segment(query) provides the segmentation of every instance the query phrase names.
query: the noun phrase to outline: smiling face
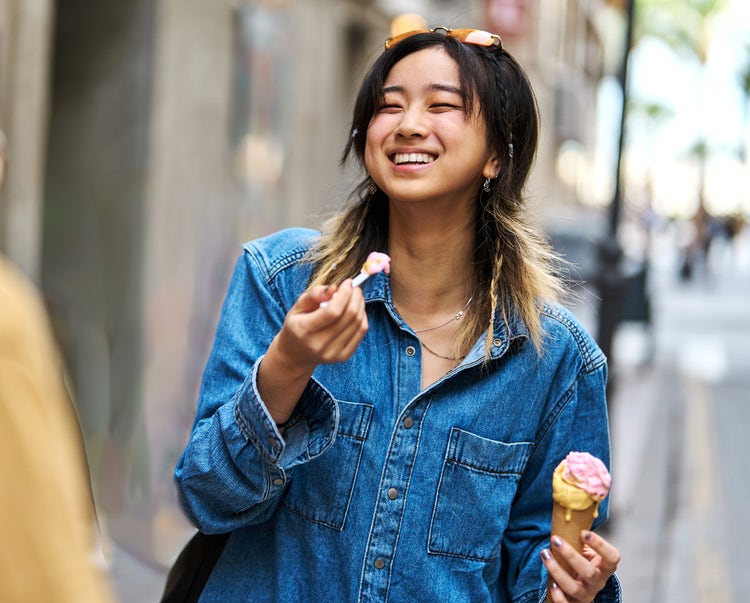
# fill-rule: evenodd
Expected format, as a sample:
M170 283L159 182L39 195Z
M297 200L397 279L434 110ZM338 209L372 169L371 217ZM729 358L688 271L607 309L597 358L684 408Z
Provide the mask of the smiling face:
M499 163L488 145L484 121L476 112L469 114L465 111L458 68L454 60L440 47L430 47L407 55L392 67L384 83L383 101L371 119L367 132L364 161L371 178L392 201L416 202L441 200L454 205L473 204L484 179L496 177Z

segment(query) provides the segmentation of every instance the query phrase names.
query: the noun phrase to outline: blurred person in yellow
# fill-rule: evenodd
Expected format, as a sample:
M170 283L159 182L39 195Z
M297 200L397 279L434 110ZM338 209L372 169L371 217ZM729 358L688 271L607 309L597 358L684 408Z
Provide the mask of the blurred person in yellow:
M0 515L3 519L2 542L0 549L0 600L4 603L99 603L113 600L104 569L96 559L96 520L80 430L75 412L64 385L63 368L40 296L34 286L4 257L0 254L0 480ZM5 166L5 138L0 130L0 187Z

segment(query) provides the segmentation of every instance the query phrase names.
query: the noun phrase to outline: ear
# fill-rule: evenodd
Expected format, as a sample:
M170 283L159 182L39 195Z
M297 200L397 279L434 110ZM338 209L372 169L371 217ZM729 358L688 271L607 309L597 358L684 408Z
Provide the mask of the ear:
M483 168L482 173L483 177L493 179L497 177L500 171L501 163L497 154L492 154L488 159Z

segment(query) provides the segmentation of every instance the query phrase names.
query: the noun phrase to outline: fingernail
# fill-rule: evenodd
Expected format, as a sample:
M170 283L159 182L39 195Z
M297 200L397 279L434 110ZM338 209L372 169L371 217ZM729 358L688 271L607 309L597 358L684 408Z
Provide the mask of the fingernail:
M591 536L591 532L589 531L584 531L583 535L583 539L586 541L590 540Z
M557 589L559 588L556 582L552 582L551 587L553 589Z
M552 540L553 545L559 548L560 547L563 545L563 541L558 537L553 535Z
M543 560L547 561L551 559L552 556L550 551L547 549L543 549L541 552L541 556Z

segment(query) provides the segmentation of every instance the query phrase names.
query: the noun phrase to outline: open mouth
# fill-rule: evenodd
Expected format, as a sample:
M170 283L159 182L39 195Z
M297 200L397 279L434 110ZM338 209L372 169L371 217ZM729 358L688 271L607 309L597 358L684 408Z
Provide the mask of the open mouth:
M397 165L415 164L419 165L423 164L427 164L435 161L436 157L430 154L424 153L396 153L390 157L391 161Z

